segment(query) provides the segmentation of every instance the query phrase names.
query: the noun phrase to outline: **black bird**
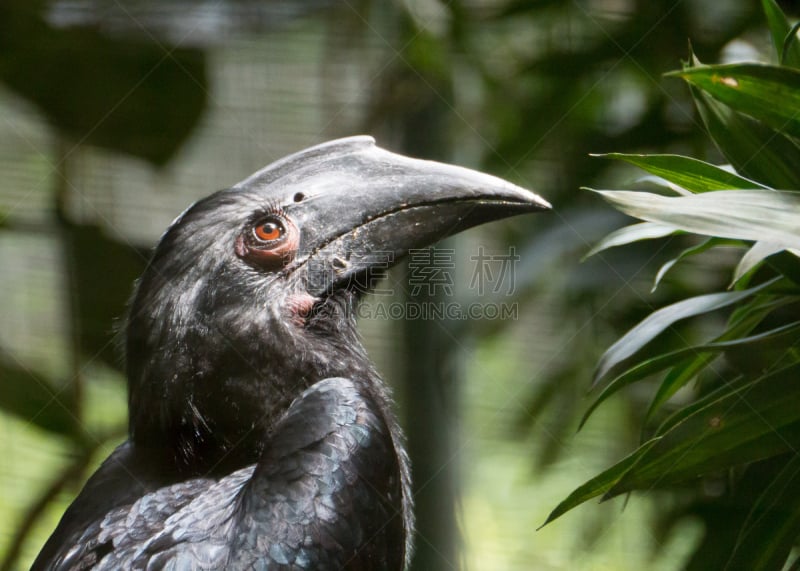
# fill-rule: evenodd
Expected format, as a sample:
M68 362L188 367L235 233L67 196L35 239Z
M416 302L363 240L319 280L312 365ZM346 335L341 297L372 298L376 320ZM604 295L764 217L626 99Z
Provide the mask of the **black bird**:
M136 289L127 320L126 367L129 389L130 436L99 468L67 511L32 567L38 570L123 569L402 570L410 553L413 521L408 462L388 391L367 356L356 331L354 304L379 271L408 252L480 223L550 207L538 196L497 178L463 168L404 157L378 148L369 136L334 140L282 159L229 189L218 192L190 206L166 231Z

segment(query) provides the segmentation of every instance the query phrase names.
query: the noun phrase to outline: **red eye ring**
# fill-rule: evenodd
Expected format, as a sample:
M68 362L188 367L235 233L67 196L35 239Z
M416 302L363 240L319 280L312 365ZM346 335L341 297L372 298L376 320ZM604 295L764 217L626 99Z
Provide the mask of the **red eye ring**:
M261 222L253 227L253 234L255 239L261 242L272 243L282 239L286 233L286 229L280 220L276 219L268 219L268 220Z

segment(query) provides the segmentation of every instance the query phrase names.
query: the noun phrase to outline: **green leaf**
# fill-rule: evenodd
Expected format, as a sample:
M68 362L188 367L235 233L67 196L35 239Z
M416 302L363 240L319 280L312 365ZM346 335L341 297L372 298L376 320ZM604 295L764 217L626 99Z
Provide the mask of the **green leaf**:
M756 241L763 240L782 245L785 249L800 248L800 193L758 189L754 190L726 190L679 197L668 197L646 192L598 190L594 191L628 215L648 221L675 227L688 232L718 237Z
M736 284L739 280L756 267L769 256L784 250L783 246L762 240L757 242L746 252L737 265L730 287Z
M743 335L747 335L769 315L774 311L795 301L791 296L756 295L752 300L736 308L729 318L726 330L713 341L716 343L736 339ZM657 410L688 381L703 367L709 363L708 354L701 354L692 362L684 366L678 364L662 382L645 416L645 422L649 421ZM679 411L661 425L657 433L661 434L669 427L678 422L684 414L688 414L688 408L684 408L683 412Z
M672 72L666 75L678 76L735 110L761 121L780 132L800 137L800 70L753 63L693 67L676 72Z
M641 445L638 449L618 463L587 482L575 490L552 511L541 527L545 526L568 511L590 499L604 494L609 490L623 477L626 472L632 468L657 440L655 439Z
M689 379L693 377L700 368L717 354L726 351L739 347L767 341L771 341L786 335L794 335L800 328L800 322L794 322L753 336L730 339L739 332L730 330L713 342L684 348L654 357L642 362L627 370L609 382L601 393L590 406L580 421L579 428L583 425L594 410L605 400L620 389L666 368L675 366L675 370L680 372ZM682 361L685 366L679 366ZM668 395L674 394L674 390Z
M660 384L656 393L651 402L645 415L645 422L643 429L651 421L658 410L683 387L696 377L698 373L711 363L718 357L718 353L706 351L698 354L693 358L677 364L674 368L669 371Z
M800 557L796 557L793 561L788 567L783 567L788 571L796 571L800 570Z
M644 361L627 370L610 381L585 412L579 423L578 429L581 429L598 406L608 398L622 388L679 362L680 357L687 349L681 350L658 356ZM697 350L697 347L692 347L691 350Z
M727 351L734 348L764 342L770 342L785 335L794 336L798 328L796 323L789 324L772 330L747 337L738 337L751 331L768 314L776 307L770 304L764 305L758 304L759 310L748 314L743 318L734 321L726 331L709 344L698 346L695 358L675 366L663 380L645 415L646 422L652 419L655 413L665 403L681 388L691 380L705 367L714 360L720 351ZM666 426L661 426L659 433L664 430Z
M779 277L746 290L708 294L686 299L670 305L655 311L629 331L612 345L600 358L593 380L593 386L617 365L634 354L666 329L679 320L716 310L736 303L755 293L762 291L777 282Z
M735 548L724 569L732 571L742 569L762 571L782 568L800 532L800 496L797 492L800 487L800 455L794 453L778 475L758 497L741 529Z
M782 65L791 65L795 67L800 67L800 22L797 22L791 29L787 35L781 53L780 58Z
M795 142L784 135L734 110L697 89L691 89L699 113L714 143L733 166L737 172L766 184L773 188L788 189L800 189L800 171L796 168L800 161L800 148Z
M684 480L709 471L771 456L788 450L800 434L800 408L796 381L800 368L800 363L767 375L736 390L723 389L687 408L690 412L663 434L646 442L624 459L577 488L551 512L544 525L591 498L602 495L606 499L637 488L648 488L658 484Z
M797 43L790 40L794 37L792 28L785 15L775 0L762 0L762 6L765 13L773 44L780 63L795 67L800 67L800 47Z
M675 233L679 230L673 227L649 222L643 222L624 227L608 234L599 242L584 256L584 260L602 251L610 248L628 244L638 241L665 237Z
M610 497L636 489L648 489L653 487L687 480L703 474L755 461L793 450L792 444L800 437L800 394L797 380L800 375L800 362L724 393L712 402L698 409L667 431L614 486L605 496Z
M793 283L795 288L800 287L800 253L794 249L789 250L773 255L766 260L767 264L773 269L781 274Z
M717 246L737 246L741 245L741 241L719 238L708 238L699 244L683 250L677 257L663 264L657 273L654 279L654 283L650 293L654 292L667 272L678 262L688 257L699 254Z
M796 291L792 294L788 295L784 295L784 291L776 290L777 295L758 295L748 302L735 308L728 321L728 327L724 334L728 338L748 332L766 316L777 309L793 303L797 302L799 298ZM794 287L789 283L790 288Z
M593 155L596 156L622 160L637 166L650 173L661 177L691 192L700 193L713 190L736 189L768 188L755 181L745 178L714 165L692 158L678 155L660 154L641 155L635 154L610 153L603 155Z

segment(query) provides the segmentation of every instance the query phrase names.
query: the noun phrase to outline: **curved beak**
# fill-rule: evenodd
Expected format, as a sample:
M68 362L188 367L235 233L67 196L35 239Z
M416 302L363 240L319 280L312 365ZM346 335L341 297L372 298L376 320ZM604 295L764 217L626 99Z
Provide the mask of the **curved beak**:
M457 166L407 157L378 148L371 137L363 136L337 140L305 150L271 165L234 187L250 190L263 190L273 196L277 193L284 210L300 230L300 244L294 260L286 269L290 272L306 269L305 281L308 293L317 297L331 290L349 286L365 273L392 265L412 249L424 247L472 226L520 214L548 210L551 205L536 194L493 176Z

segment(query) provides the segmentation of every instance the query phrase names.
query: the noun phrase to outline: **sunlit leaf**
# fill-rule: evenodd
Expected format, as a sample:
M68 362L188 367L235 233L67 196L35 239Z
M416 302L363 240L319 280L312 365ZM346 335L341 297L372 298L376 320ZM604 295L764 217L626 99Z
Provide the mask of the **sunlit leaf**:
M747 338L745 342L740 343L736 340L732 341L722 341L711 344L710 350L698 352L694 359L674 367L663 380L645 415L645 422L650 421L658 410L679 390L693 379L718 356L718 351L729 351L737 347L764 342L770 342L780 337L785 336L792 340L796 339L797 328L795 324L791 325ZM666 426L661 426L659 433L663 431Z
M671 226L663 225L650 222L643 222L624 227L608 234L589 251L584 257L585 259L594 255L601 251L614 247L624 245L643 240L661 238L673 234L679 230Z
M738 503L723 542L704 543L687 566L701 568L708 560L721 569L731 557L729 569L781 569L800 532L799 460L792 458L797 469L776 475L800 439L800 324L796 315L800 264L795 254L800 252L800 192L800 159L800 70L759 64L703 66L692 56L692 62L678 76L686 80L708 132L735 172L686 157L671 155L605 155L636 165L659 179L653 192L600 191L601 195L618 209L644 222L708 237L704 242L687 249L662 266L655 278L655 287L677 262L720 245L742 247L743 256L733 274L735 291L688 298L652 313L609 348L599 361L592 383L602 389L580 423L610 396L629 385L656 376L662 379L644 421L643 438L650 439L621 462L579 487L553 511L548 521L594 496L608 498L640 489L681 486L681 491L690 492L686 484L705 475L730 475L730 484L762 482L741 495L732 487L723 502L700 495L702 504L732 509L731 497L750 503L755 494L761 496L747 519ZM733 308L724 331L712 341L668 352L653 341L680 320L725 307ZM782 62L796 65L800 54L796 33L774 0L762 0L774 45ZM664 406L680 389L695 379L702 380L688 396L694 399L668 416L653 434L652 420L663 417ZM655 229L638 223L610 236L595 249L638 241ZM769 275L779 275L757 292L745 288ZM744 475L763 474L764 478L742 478L741 471L730 469L756 462ZM714 521L704 518L709 536L715 533ZM715 315L702 321L713 328ZM741 540L732 550L737 532ZM679 284L693 291L692 284Z
M768 257L785 249L782 245L764 241L756 241L753 245L745 254L738 263L733 276L731 286L738 282L743 276L752 270Z
M765 13L772 40L775 50L780 62L784 65L796 67L800 67L800 45L789 40L794 36L792 28L785 15L775 0L762 0L762 6Z
M647 155L612 153L597 156L623 160L692 192L699 193L714 190L768 188L755 181L745 178L714 165L693 158L677 155L665 155L653 154Z
M642 471L657 480L664 475L662 483L686 478L685 473L669 472L673 465L685 471L687 462L700 460L701 469L705 461L727 467L726 459L732 451L724 446L707 448L705 444L710 441L714 444L737 444L736 435L742 438L732 456L736 460L743 451L751 453L742 457L756 459L784 451L787 445L783 437L785 427L800 434L800 426L786 420L796 418L800 423L800 406L793 402L788 404L783 396L791 393L800 364L796 364L726 394L721 390L687 408L690 412L661 436L649 440L624 459L577 488L550 513L545 525L589 499L602 495L607 498L623 493L620 484L627 485L640 479ZM778 420L774 425L758 427L759 413L753 413L746 397L752 395L752 402L758 406L765 405L764 410L772 406ZM662 461L663 452L671 452L671 458L658 469L662 471L653 475L652 463ZM758 383L763 383L766 390L753 392ZM698 445L700 454L692 453L692 445ZM690 468L689 474L701 474ZM661 453L652 458L654 449ZM756 430L747 431L755 426ZM632 472L637 478L631 478Z
M800 173L796 167L800 162L800 147L788 137L750 118L735 111L726 105L715 100L698 89L691 88L697 109L713 141L726 158L740 174L767 184L772 188L789 189L800 189Z
M708 238L699 244L683 250L677 257L663 264L657 273L654 279L654 283L651 292L655 291L663 278L666 274L675 264L684 259L704 252L714 247L721 246L735 246L740 245L740 241L720 238Z
M607 373L617 365L634 354L670 326L680 320L726 307L736 303L776 283L777 278L746 290L708 294L686 299L655 311L615 342L601 357L593 381L593 385L597 384Z
M743 63L708 66L698 66L667 74L680 77L736 110L763 122L776 130L795 136L800 136L800 116L797 112L800 107L800 70L754 63Z
M786 249L788 250L770 256L766 261L769 266L792 282L795 288L800 287L800 250L794 249ZM746 280L741 280L737 285L737 289L743 289L738 286Z
M646 360L638 364L616 377L606 385L600 394L590 405L582 417L579 423L579 430L582 428L589 418L599 405L622 388L668 367L680 362L680 356L687 350L680 350ZM693 346L691 349L696 350Z
M792 445L800 436L800 393L796 382L800 373L800 364L796 363L779 371L765 375L759 379L725 393L712 402L696 410L661 436L605 495L610 497L636 489L648 488L686 480L713 471L770 457L793 449Z
M781 296L775 297L755 296L753 300L740 306L732 312L724 332L714 339L714 343L722 343L737 339L748 334L770 314L777 309L791 303L790 298ZM691 360L682 364L677 364L662 381L651 403L645 416L646 424L661 407L665 403L683 386L696 376L698 372L716 358L716 354L710 353L701 353ZM680 412L664 423L659 430L660 434L680 418ZM778 334L783 334L779 327ZM770 336L760 340L768 340Z
M754 297L746 303L741 304L733 310L729 318L727 328L724 334L732 336L726 338L731 338L751 330L753 326L757 325L765 316L779 308L789 304L796 303L799 298L795 295L759 295Z
M693 377L700 368L717 354L726 351L739 347L769 341L788 335L794 335L800 328L800 322L795 322L764 332L750 336L732 339L735 333L730 331L713 342L689 347L656 356L637 364L616 377L606 385L604 389L591 405L582 418L580 426L584 424L593 411L605 400L620 389L635 382L643 379L657 372L684 362L685 366L680 366L676 368L689 378ZM691 366L693 362L699 363Z
M706 351L695 355L694 357L678 364L669 371L662 380L654 397L651 402L645 415L645 422L643 426L643 430L654 417L664 404L670 400L677 392L691 381L696 378L699 373L717 359L720 353L716 352Z
M800 22L796 22L787 35L781 53L781 62L785 65L792 65L795 67L800 67L800 38Z
M556 519L568 511L590 499L604 494L610 490L646 453L652 445L656 443L657 438L641 445L638 449L618 463L603 472L576 489L551 512L542 527Z
M782 245L785 249L800 248L800 193L763 190L729 190L710 192L688 196L670 197L645 192L602 190L594 190L620 210L631 216L659 224L673 226L682 230L703 235L755 241L762 240Z
M761 494L753 506L740 532L735 548L724 569L732 571L742 569L767 571L782 568L800 532L800 494L796 493L800 486L800 455L794 453L778 475Z
M800 570L800 557L795 557L797 558L794 558L791 564L784 568L788 571L796 571Z

